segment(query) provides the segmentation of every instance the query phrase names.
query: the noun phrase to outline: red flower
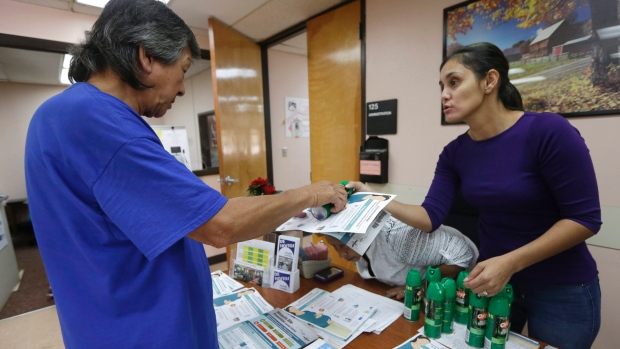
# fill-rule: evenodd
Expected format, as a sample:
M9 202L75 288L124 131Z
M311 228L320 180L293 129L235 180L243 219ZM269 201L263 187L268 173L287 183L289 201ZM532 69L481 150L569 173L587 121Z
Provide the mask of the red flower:
M276 190L275 187L276 186L266 185L263 187L264 195L269 195L274 194Z
M253 180L246 191L248 194L248 196L254 196L269 195L276 194L280 192L276 190L275 186L272 186L267 178L258 177L257 179Z
M255 186L260 186L262 187L269 184L268 179L266 178L258 177L258 178L252 181L250 185L250 187Z

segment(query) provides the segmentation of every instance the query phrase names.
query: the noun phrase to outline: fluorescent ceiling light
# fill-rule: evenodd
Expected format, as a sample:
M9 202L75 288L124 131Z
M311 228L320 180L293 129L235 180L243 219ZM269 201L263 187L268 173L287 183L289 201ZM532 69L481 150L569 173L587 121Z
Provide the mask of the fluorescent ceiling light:
M78 3L79 3L96 7L102 8L106 5L109 0L74 0ZM168 0L158 0L165 3L166 4L170 1Z

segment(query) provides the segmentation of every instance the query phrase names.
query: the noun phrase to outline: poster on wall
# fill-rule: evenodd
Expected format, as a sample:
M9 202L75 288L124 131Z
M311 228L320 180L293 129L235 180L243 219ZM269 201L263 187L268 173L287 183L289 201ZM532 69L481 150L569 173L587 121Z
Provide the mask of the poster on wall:
M7 246L8 242L7 231L8 231L5 227L5 225L4 218L2 214L0 214L0 251L1 251ZM0 209L3 209L1 205L0 204Z
M286 126L286 137L291 138L309 137L310 133L309 110L309 100L307 99L290 97L286 97L285 100L286 116L285 120Z
M187 132L185 126L174 126L154 125L152 128L160 139L165 149L188 168L191 170L190 158Z

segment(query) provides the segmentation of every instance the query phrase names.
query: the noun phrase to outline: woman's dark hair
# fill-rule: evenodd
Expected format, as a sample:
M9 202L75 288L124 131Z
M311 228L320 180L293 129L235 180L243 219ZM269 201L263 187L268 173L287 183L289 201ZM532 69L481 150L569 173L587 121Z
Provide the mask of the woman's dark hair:
M487 42L480 42L463 47L448 55L441 64L440 71L448 61L454 59L469 69L472 70L477 79L483 79L492 68L499 72L498 93L499 98L507 109L523 111L524 109L521 95L514 85L510 82L508 77L509 63L502 51L496 46Z
M69 51L73 56L69 70L69 79L73 82L83 82L88 80L93 72L109 68L123 80L136 90L144 90L151 87L143 84L140 79L140 71L138 63L138 57L139 47L143 47L147 54L159 62L166 65L171 64L179 58L184 48L189 46L193 60L200 58L200 49L193 33L183 20L162 2L155 0L111 0L104 8L101 14L94 24L91 31L87 33L85 41L71 47Z

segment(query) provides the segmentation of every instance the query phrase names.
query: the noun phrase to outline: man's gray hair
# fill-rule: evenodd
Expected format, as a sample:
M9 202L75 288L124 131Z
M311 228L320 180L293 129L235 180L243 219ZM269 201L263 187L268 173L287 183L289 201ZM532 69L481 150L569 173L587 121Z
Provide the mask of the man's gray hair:
M73 82L83 82L88 80L93 72L102 71L109 68L124 81L137 90L144 90L153 86L144 85L140 79L141 72L139 68L138 58L139 48L143 47L147 55L165 65L171 64L179 58L184 48L189 47L193 59L200 59L200 49L193 33L184 21L162 2L155 0L111 0L105 7L100 16L94 24L91 31L87 33L85 41L70 48L70 52L73 56L69 71L69 79Z

